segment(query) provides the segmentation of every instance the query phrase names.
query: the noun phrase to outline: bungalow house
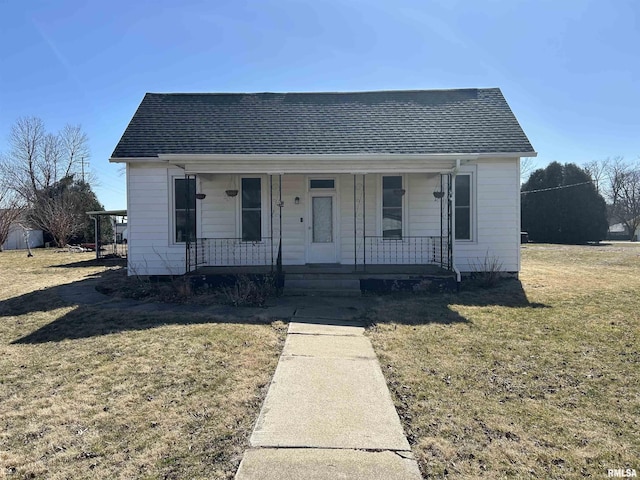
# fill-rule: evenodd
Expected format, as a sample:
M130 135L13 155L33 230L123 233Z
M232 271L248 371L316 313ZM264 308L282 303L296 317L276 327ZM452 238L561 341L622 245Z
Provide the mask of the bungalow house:
M520 268L520 221L519 158L537 155L498 88L473 89L328 93L146 94L109 160L127 165L129 274L150 275L177 275L208 268L239 272L278 267L285 275L311 268L330 271L413 274L434 266L457 274L474 271L489 258L499 261L503 270L517 275Z

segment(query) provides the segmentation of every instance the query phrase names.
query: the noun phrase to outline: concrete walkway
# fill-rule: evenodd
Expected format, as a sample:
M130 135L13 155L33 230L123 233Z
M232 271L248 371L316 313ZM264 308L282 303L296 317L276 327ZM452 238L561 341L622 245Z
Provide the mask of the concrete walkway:
M334 479L374 480L379 479L416 480L422 478L404 434L371 343L363 334L365 328L350 319L354 311L327 306L316 306L312 308L299 308L292 319L284 348L250 441L251 448L246 451L235 478L239 480Z

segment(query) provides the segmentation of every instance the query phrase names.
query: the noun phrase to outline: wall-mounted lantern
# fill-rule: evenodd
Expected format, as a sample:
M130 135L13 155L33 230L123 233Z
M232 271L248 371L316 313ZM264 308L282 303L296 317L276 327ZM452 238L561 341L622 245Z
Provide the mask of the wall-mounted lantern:
M300 197L296 196L294 200L294 202L297 206L300 202Z

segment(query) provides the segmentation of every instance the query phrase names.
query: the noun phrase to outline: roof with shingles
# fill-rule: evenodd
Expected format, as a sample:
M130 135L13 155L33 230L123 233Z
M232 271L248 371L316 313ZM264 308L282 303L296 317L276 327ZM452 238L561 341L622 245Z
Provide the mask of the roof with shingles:
M152 157L163 154L416 154L533 153L533 149L498 87L477 89L324 93L192 93L146 94L113 153L112 158Z

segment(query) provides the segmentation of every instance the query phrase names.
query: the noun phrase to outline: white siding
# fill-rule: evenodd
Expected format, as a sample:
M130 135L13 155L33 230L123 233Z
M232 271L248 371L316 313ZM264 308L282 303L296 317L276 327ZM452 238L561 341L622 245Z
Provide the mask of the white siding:
M345 264L354 264L354 255L357 247L358 262L362 262L363 248L363 226L366 231L366 235L377 235L378 224L377 211L377 201L379 176L375 174L365 174L364 190L362 186L362 175L358 174L356 178L356 246L354 246L354 175L341 175L339 198L340 203L339 218L341 237L339 262Z
M185 273L185 244L173 244L171 232L172 224L172 216L170 184L172 176L184 176L181 169L168 169L164 166L140 166L128 164L127 172L128 203L127 207L128 219L128 275L176 275Z
M26 249L27 247L25 243L24 232L23 228L19 225L11 225L8 236L5 242L2 246L2 250L13 250ZM28 229L27 231L29 246L31 248L40 247L44 245L42 230Z
M503 271L519 272L520 225L519 190L519 166L518 159L487 160L462 167L461 172L471 171L474 177L475 193L473 200L474 233L472 241L455 241L455 263L461 272L472 272L476 266L484 263L485 259L495 257L501 262Z
M440 191L440 175L418 174L408 175L407 189L408 215L408 227L405 231L408 236L439 236L441 227L440 220L440 208L441 202L433 196L433 191Z
M304 264L306 261L305 253L307 220L306 217L307 198L306 191L306 176L302 175L282 175L282 200L284 203L282 210L282 226L283 236L282 244L283 264L288 265ZM278 236L278 231L279 225L274 224L274 236ZM273 176L274 185L279 184L278 176ZM274 197L274 212L278 211L276 203L278 199ZM299 204L295 204L295 197L299 197ZM278 222L277 215L273 222Z
M200 204L201 212L199 234L200 237L209 238L233 238L237 236L236 217L236 205L239 200L239 196L235 197L228 197L224 191L231 189L239 189L238 184L232 175L215 174L199 176L200 186L200 191L206 195L205 199L196 203Z
M463 272L473 271L473 264L481 263L488 256L498 256L505 271L519 271L519 234L520 228L518 159L505 160L487 160L462 166L461 172L472 172L474 185L473 208L473 241L456 241L455 249L456 265ZM127 166L128 198L129 273L145 275L182 274L185 270L185 245L173 243L172 178L184 176L184 171L158 165ZM205 199L197 201L197 229L199 238L236 238L240 236L240 195L229 198L224 191L232 188L240 190L241 175L219 174L198 174L198 191L207 195ZM310 222L308 203L309 196L308 179L314 175L288 174L282 176L282 195L283 265L303 264L307 262L306 252ZM440 189L440 175L431 173L404 174L405 197L403 217L405 237L440 236L440 201L434 198L433 192ZM354 264L354 175L321 175L336 178L337 233L339 237L336 260L344 264ZM381 235L381 174L366 174L365 178L366 202L366 235ZM357 206L356 240L359 260L363 246L362 175L356 175L356 202ZM263 237L271 236L271 221L269 175L263 175L263 233ZM275 249L279 235L278 207L280 176L273 175L273 232Z

